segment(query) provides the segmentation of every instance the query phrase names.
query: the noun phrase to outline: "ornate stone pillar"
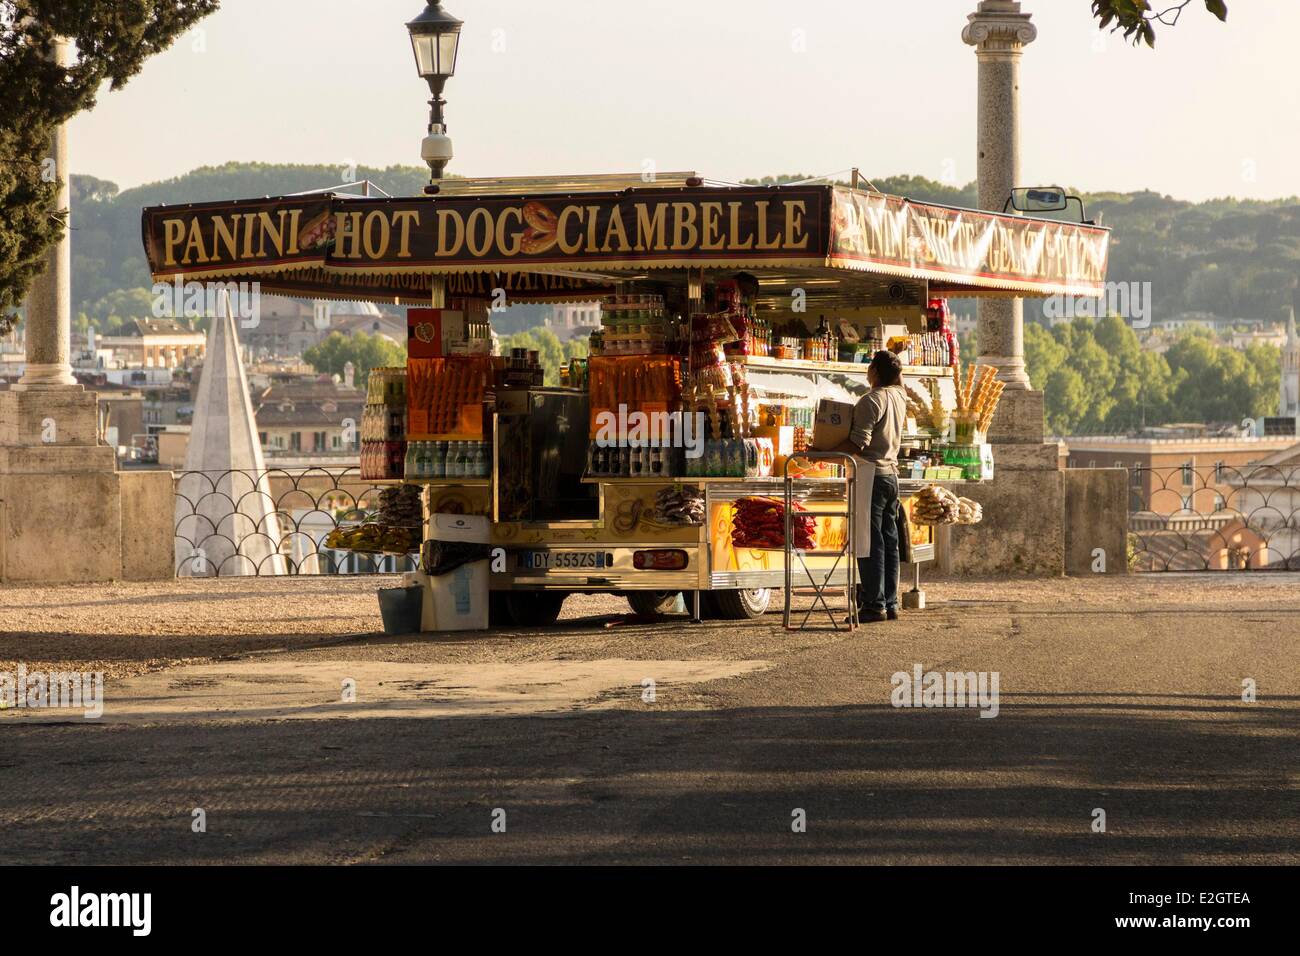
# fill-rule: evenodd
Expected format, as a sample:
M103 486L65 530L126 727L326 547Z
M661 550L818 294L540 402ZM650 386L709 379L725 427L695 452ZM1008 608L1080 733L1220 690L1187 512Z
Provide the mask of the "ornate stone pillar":
M1036 39L1037 31L1017 0L982 0L962 33L963 41L975 47L978 60L978 188L980 208L1001 213L1013 187L1020 185L1019 98L1020 59L1024 47ZM977 337L980 363L997 367L999 378L1007 383L1007 390L1031 388L1025 368L1023 346L1023 304L1020 299L983 298L979 300Z
M70 232L65 230L62 240L49 251L45 271L35 279L28 293L24 326L26 345L25 375L12 387L18 390L36 390L70 388L81 390L73 375L70 360ZM69 207L69 186L68 149L66 123L56 128L51 147L51 154L57 175L62 183L56 201L56 209L65 210ZM58 39L53 42L52 56L59 64L68 65L72 62L70 41Z

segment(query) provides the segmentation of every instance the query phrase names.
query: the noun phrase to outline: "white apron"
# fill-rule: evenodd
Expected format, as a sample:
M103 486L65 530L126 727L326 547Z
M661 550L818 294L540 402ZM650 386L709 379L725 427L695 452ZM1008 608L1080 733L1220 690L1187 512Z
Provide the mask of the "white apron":
M871 507L875 473L875 464L860 457L854 455L856 477L855 486L856 512L853 516L854 557L860 559L869 557L871 544Z

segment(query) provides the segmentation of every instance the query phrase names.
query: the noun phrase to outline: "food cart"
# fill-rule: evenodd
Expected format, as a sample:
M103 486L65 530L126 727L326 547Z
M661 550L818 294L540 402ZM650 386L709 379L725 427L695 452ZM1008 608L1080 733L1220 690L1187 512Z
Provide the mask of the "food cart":
M739 619L759 616L784 580L788 551L771 533L787 470L797 475L797 499L819 513L847 500L836 468L799 458L816 440L818 412L855 402L867 389L866 362L878 347L903 355L910 414L899 483L907 510L936 485L991 480L994 464L985 437L1001 386L959 354L943 302L955 296L1097 296L1105 279L1109 232L1094 226L949 208L838 185L743 186L683 175L446 180L422 198L374 198L334 193L145 209L142 235L156 281L257 282L264 292L410 305L406 374L372 376L375 417L363 426L363 473L419 489L423 541L440 540L442 519L478 519L479 543L488 548L492 616L526 626L552 622L569 593L622 593L637 612L663 611L685 593L695 611ZM590 358L565 367L561 384L545 384L536 354L494 355L493 312L522 302L599 304L603 327L592 335ZM807 521L807 540L791 544L817 555L844 541L847 521L821 517ZM934 558L933 527L912 524L913 562Z

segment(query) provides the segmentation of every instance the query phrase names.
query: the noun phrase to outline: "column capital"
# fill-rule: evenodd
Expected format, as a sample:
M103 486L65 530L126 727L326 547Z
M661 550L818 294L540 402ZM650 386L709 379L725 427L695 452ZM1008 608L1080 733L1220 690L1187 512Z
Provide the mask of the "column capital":
M1037 29L1031 22L1031 14L1021 12L1021 4L1016 0L982 0L977 11L968 16L968 22L961 35L965 43L976 47L977 55L994 57L1005 56L1018 56L1025 46L1033 42L1037 36Z

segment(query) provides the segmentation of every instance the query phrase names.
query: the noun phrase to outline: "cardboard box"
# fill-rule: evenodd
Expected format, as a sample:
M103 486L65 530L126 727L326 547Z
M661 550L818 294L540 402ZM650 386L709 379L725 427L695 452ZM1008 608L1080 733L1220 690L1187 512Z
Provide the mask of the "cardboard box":
M421 632L485 630L489 627L489 588L490 562L485 560L467 564L445 575L431 576L418 572L404 576L404 582L421 586L423 590Z
M832 451L848 439L851 431L855 405L851 403L839 402L824 398L820 403L816 412L812 445L814 451Z
M443 575L428 575L418 572L414 576L424 588L422 627L423 632L481 630L489 627L490 560L472 562ZM426 537L431 540L485 544L490 543L490 519L482 516L434 513L426 521Z

